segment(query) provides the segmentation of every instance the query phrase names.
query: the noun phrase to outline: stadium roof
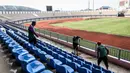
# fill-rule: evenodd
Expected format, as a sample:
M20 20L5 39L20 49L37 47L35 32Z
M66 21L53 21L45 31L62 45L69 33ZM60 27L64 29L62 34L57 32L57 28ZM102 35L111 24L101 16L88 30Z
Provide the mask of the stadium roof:
M108 6L103 6L100 8L104 9L108 9L112 7Z
M23 6L19 6L7 5L2 5L4 6L0 6L0 11L40 11L40 10L33 8Z

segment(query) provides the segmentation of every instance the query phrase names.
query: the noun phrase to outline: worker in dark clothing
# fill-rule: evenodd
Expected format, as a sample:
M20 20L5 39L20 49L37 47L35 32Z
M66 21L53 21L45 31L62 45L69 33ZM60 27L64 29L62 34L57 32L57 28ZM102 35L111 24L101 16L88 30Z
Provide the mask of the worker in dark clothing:
M78 56L78 48L80 40L80 37L78 36L74 36L73 39L73 44L74 54Z
M98 62L97 60L98 64L98 67L100 65L101 61L103 61L106 67L107 70L108 68L108 60L107 55L109 54L109 50L104 46L100 43L102 42L97 42L98 47L97 48L97 54Z
M34 27L36 24L35 20L34 22L33 20L32 23L29 27L28 30L28 34L29 42L34 45L36 45L37 41L35 36L37 36L38 38L38 36L35 32Z

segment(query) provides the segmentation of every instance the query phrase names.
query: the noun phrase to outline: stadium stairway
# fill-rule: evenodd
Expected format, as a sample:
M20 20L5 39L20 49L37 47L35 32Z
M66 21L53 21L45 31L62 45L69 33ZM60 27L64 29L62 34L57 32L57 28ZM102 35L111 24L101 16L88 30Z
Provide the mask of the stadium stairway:
M57 73L75 73L73 72L82 73L112 73L112 72L105 69L96 65L91 63L92 62L88 62L79 57L66 52L67 51L64 51L60 49L45 42L41 42L39 39L37 46L36 44L36 47L29 43L28 43L27 39L28 40L27 36L25 34L12 29L6 26L8 28L7 30L7 34L9 35L20 44L25 48L27 49L25 54L27 53L29 52L34 54L35 56L40 58L40 60L47 63L47 65L55 69ZM29 71L26 68L31 68L30 66L33 64L30 63L21 63L21 65L24 71L27 72ZM16 50L12 50L12 48L10 48L10 50L14 55L16 59L17 62L21 62L20 59L21 57L18 56L23 56L24 54L20 55L19 54L15 54L13 53L17 51ZM46 67L43 64L44 68ZM24 51L25 53L25 50L21 50ZM32 58L35 59L35 57ZM40 61L39 63L41 63ZM23 67L27 67L25 68Z

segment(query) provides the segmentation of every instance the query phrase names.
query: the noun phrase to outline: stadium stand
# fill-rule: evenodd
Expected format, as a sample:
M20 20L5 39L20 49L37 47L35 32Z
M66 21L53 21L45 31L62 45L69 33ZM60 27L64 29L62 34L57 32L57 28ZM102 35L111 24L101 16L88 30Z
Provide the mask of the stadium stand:
M90 12L89 11L85 12L87 11L75 11L70 13L72 14L70 15L90 15Z
M2 6L0 6L0 10L3 11L4 9L4 7Z
M18 63L20 63L23 70L28 73L53 73L49 70L45 70L48 68L46 66L39 61L37 60L37 56L41 58L39 59L43 62L47 63L47 65L55 69L57 73L75 73L73 72L82 73L114 73L112 72L107 70L94 64L90 62L86 61L83 59L79 57L62 50L52 45L42 41L38 40L36 47L31 44L27 41L28 39L27 35L6 25L3 26L7 29L7 34L0 32L0 38L8 47L8 48L15 58ZM30 54L33 53L34 55L34 56ZM24 49L25 48L27 49Z
M22 6L18 6L6 5L2 5L4 6L0 6L0 11L40 11L40 10L28 7Z
M53 14L55 13L51 12L42 12L40 13L33 13L35 14L39 17L53 17L54 15Z
M63 12L45 12L31 13L26 13L12 14L0 14L1 17L8 18L7 20L14 21L25 19L36 18L51 17L55 17L62 16L60 17L64 16L62 17L66 16L70 17L71 16L76 16L81 17L79 16L87 17L91 17L89 16L93 17L97 17L106 16L110 17L115 16L113 17L117 16L117 11L110 10L106 10L102 11L103 10L99 10L97 11L77 11Z
M104 16L111 16L109 17L114 16L116 17L118 13L118 11L114 10L102 10L88 11L57 11L59 12L55 11L49 12L44 11L40 11L40 10L28 7L20 6L2 5L4 6L0 6L0 17L2 20L6 20L13 21L25 19L36 18L48 17L52 17L56 16L54 17L63 16L70 16L68 17L73 16L82 17L80 16L85 17L91 17L89 16L93 17L91 16L97 17L95 16L99 17Z
M56 16L71 16L73 14L70 12L60 11L62 12L53 12L53 15Z
M105 10L100 12L102 12L102 15L113 15L118 14L118 12L114 10Z
M32 14L3 14L1 15L5 17L6 15L6 19L7 17L9 21L10 19L10 22L13 18L13 20L22 19L32 18L36 18L36 16Z

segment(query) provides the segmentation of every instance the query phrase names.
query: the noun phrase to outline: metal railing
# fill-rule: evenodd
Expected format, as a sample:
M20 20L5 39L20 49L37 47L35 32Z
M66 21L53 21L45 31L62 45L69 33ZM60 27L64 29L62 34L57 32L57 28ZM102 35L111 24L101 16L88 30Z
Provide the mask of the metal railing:
M100 15L72 15L68 16L70 15L66 16L56 16L46 17L34 18L26 19L22 19L14 21L11 21L19 24L21 24L22 23L34 21L35 19L35 21L44 20L54 19L58 19L61 18L59 19L64 18L74 18L87 17L95 18L95 17L99 18L104 17L117 17L118 15L117 14L107 15L102 15L98 14Z
M122 59L129 61L130 61L130 51L128 50L120 49L120 48L107 45L105 46L109 49L110 53L109 54L114 57L118 58L119 60ZM39 31L40 30L40 34L41 33L45 35L47 35L52 38L53 37L54 37L59 40L62 40L69 43L72 43L72 36L70 36L58 33L47 30L42 29L36 29L36 31ZM82 47L86 47L88 50L88 48L92 50L95 50L96 44L95 42L90 41L83 39L84 40L80 40L80 46Z
M107 45L106 46L109 50L109 55L114 57L118 59L119 60L125 60L130 62L130 51L129 50L125 50L120 48ZM54 38L61 41L61 40L65 42L72 43L72 36L70 36L58 33L47 30L41 29L37 29L35 28L36 31L41 34L47 36L51 38ZM94 51L96 46L95 47L96 43L91 41L90 41L83 39L84 40L80 40L80 45L81 47L85 47L85 49L89 49ZM22 29L26 29L27 31L28 27L21 25L19 25L12 23L9 22L7 23L15 27Z

